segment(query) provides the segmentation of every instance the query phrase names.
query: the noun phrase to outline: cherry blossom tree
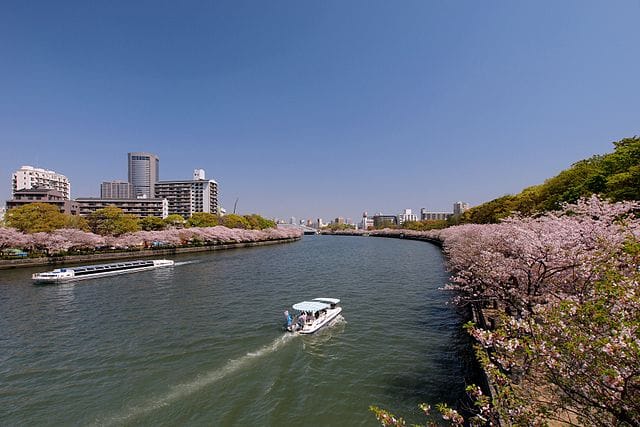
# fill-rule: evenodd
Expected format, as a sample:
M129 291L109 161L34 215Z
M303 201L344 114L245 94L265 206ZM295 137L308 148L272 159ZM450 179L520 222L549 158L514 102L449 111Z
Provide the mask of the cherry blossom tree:
M457 226L442 230L426 232L420 236L442 239L452 275L447 289L453 290L457 303L474 305L480 312L488 313L490 306L497 321L494 328L470 323L466 326L478 343L477 353L493 387L492 397L485 396L476 386L468 389L476 404L477 416L467 421L471 424L542 425L554 420L568 424L640 426L640 238L640 221L636 216L639 206L636 202L610 203L593 196L557 211L534 217L513 216L498 224ZM404 421L379 408L372 408L381 425L404 426ZM438 406L444 419L455 426L466 422L455 409ZM389 236L401 230L385 231Z
M29 240L27 235L13 228L7 227L0 227L0 249L9 248L25 248L28 246Z
M483 347L478 353L489 376L499 390L493 403L501 418L512 423L527 423L559 417L565 421L573 419L591 425L640 425L640 294L638 290L638 221L632 213L639 207L636 203L608 203L594 197L566 207L563 211L532 218L512 217L499 224L482 226L470 225L455 227L441 232L452 271L451 289L458 292L458 301L465 303L495 302L503 312L495 329L483 329L476 325L469 325L469 330Z

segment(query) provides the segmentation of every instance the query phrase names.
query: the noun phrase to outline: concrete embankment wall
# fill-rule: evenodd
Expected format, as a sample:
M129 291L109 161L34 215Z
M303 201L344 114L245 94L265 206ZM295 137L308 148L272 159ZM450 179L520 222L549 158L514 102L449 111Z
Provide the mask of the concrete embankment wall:
M395 235L372 234L371 237L397 238L400 239L411 240L422 241L426 242L431 243L441 248L443 247L443 242L439 239L425 237L417 236Z
M347 236L370 237L397 238L397 239L414 240L428 242L442 248L443 244L442 240L435 238L426 237L422 236L415 236L400 234L392 233L394 234L385 234L375 233L367 234L352 232L354 233L344 232L334 233L324 232L323 235L340 236Z
M82 255L58 256L9 260L0 260L0 270L5 269L46 265L55 265L76 263L80 263L113 260L149 257L165 257L179 254L200 252L226 250L270 245L295 242L300 240L301 237L294 238L278 239L263 241L234 243L200 246L181 247L160 249L154 249L136 250L119 252L99 253Z

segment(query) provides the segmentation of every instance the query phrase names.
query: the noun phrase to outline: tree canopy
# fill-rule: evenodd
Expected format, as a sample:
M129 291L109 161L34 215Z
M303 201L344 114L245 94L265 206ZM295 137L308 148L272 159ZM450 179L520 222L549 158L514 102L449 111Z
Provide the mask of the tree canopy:
M92 213L87 217L87 221L92 232L101 235L107 235L118 236L127 233L138 231L140 230L140 226L138 218L132 215L125 214L122 209L113 206L109 206L98 210Z
M169 215L165 218L163 220L166 225L172 227L179 228L183 227L186 223L186 221L181 215L177 214L173 214Z
M192 215L187 221L187 225L190 227L213 227L219 224L219 220L217 215L211 213L203 212L197 212L192 214Z
M153 216L149 216L141 219L140 224L141 229L145 231L158 231L166 229L166 225L162 218L157 217Z
M79 217L61 213L57 207L51 204L36 202L38 203L32 203L9 210L6 215L5 222L8 227L11 227L23 232L31 233L42 232L49 232L63 228L75 228L85 230L87 229L87 224L85 220Z
M596 194L610 201L640 200L640 137L634 136L613 143L614 152L596 156L576 162L569 168L539 185L530 187L515 195L506 195L470 209L463 216L462 221L469 223L495 223L515 212L527 215L539 214L548 211L561 209L564 204L574 203L581 198Z

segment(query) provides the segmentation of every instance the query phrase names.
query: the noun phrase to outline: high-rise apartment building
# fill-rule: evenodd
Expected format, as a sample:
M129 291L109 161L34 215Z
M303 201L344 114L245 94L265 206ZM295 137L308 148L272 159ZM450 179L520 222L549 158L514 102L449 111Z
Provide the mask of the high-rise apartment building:
M18 190L31 189L52 189L60 192L65 199L70 199L70 183L67 177L54 171L37 168L30 166L22 166L19 170L13 173L12 182L13 196Z
M453 214L456 215L460 215L469 209L469 204L461 201L459 201L453 204Z
M130 152L128 155L128 182L133 185L134 197L139 198L153 198L155 193L155 185L159 180L159 158L154 154L143 152Z
M106 181L101 183L100 196L103 199L133 199L137 197L135 197L134 188L132 184L128 182L122 181Z
M178 214L188 219L194 212L205 212L218 214L218 185L216 181L204 179L204 170L198 170L193 175L203 179L176 181L160 181L155 183L155 198L167 199L168 203L168 214Z

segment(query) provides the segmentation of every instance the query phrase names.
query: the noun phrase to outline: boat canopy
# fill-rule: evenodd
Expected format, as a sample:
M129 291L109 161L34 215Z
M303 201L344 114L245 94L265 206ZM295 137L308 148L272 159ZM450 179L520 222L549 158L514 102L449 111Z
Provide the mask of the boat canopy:
M336 304L340 303L340 299L332 298L328 298L323 297L319 298L314 298L313 301L319 301L331 304Z
M326 303L318 301L304 301L293 305L293 309L298 311L305 312L316 312L321 310L330 308L330 305Z

